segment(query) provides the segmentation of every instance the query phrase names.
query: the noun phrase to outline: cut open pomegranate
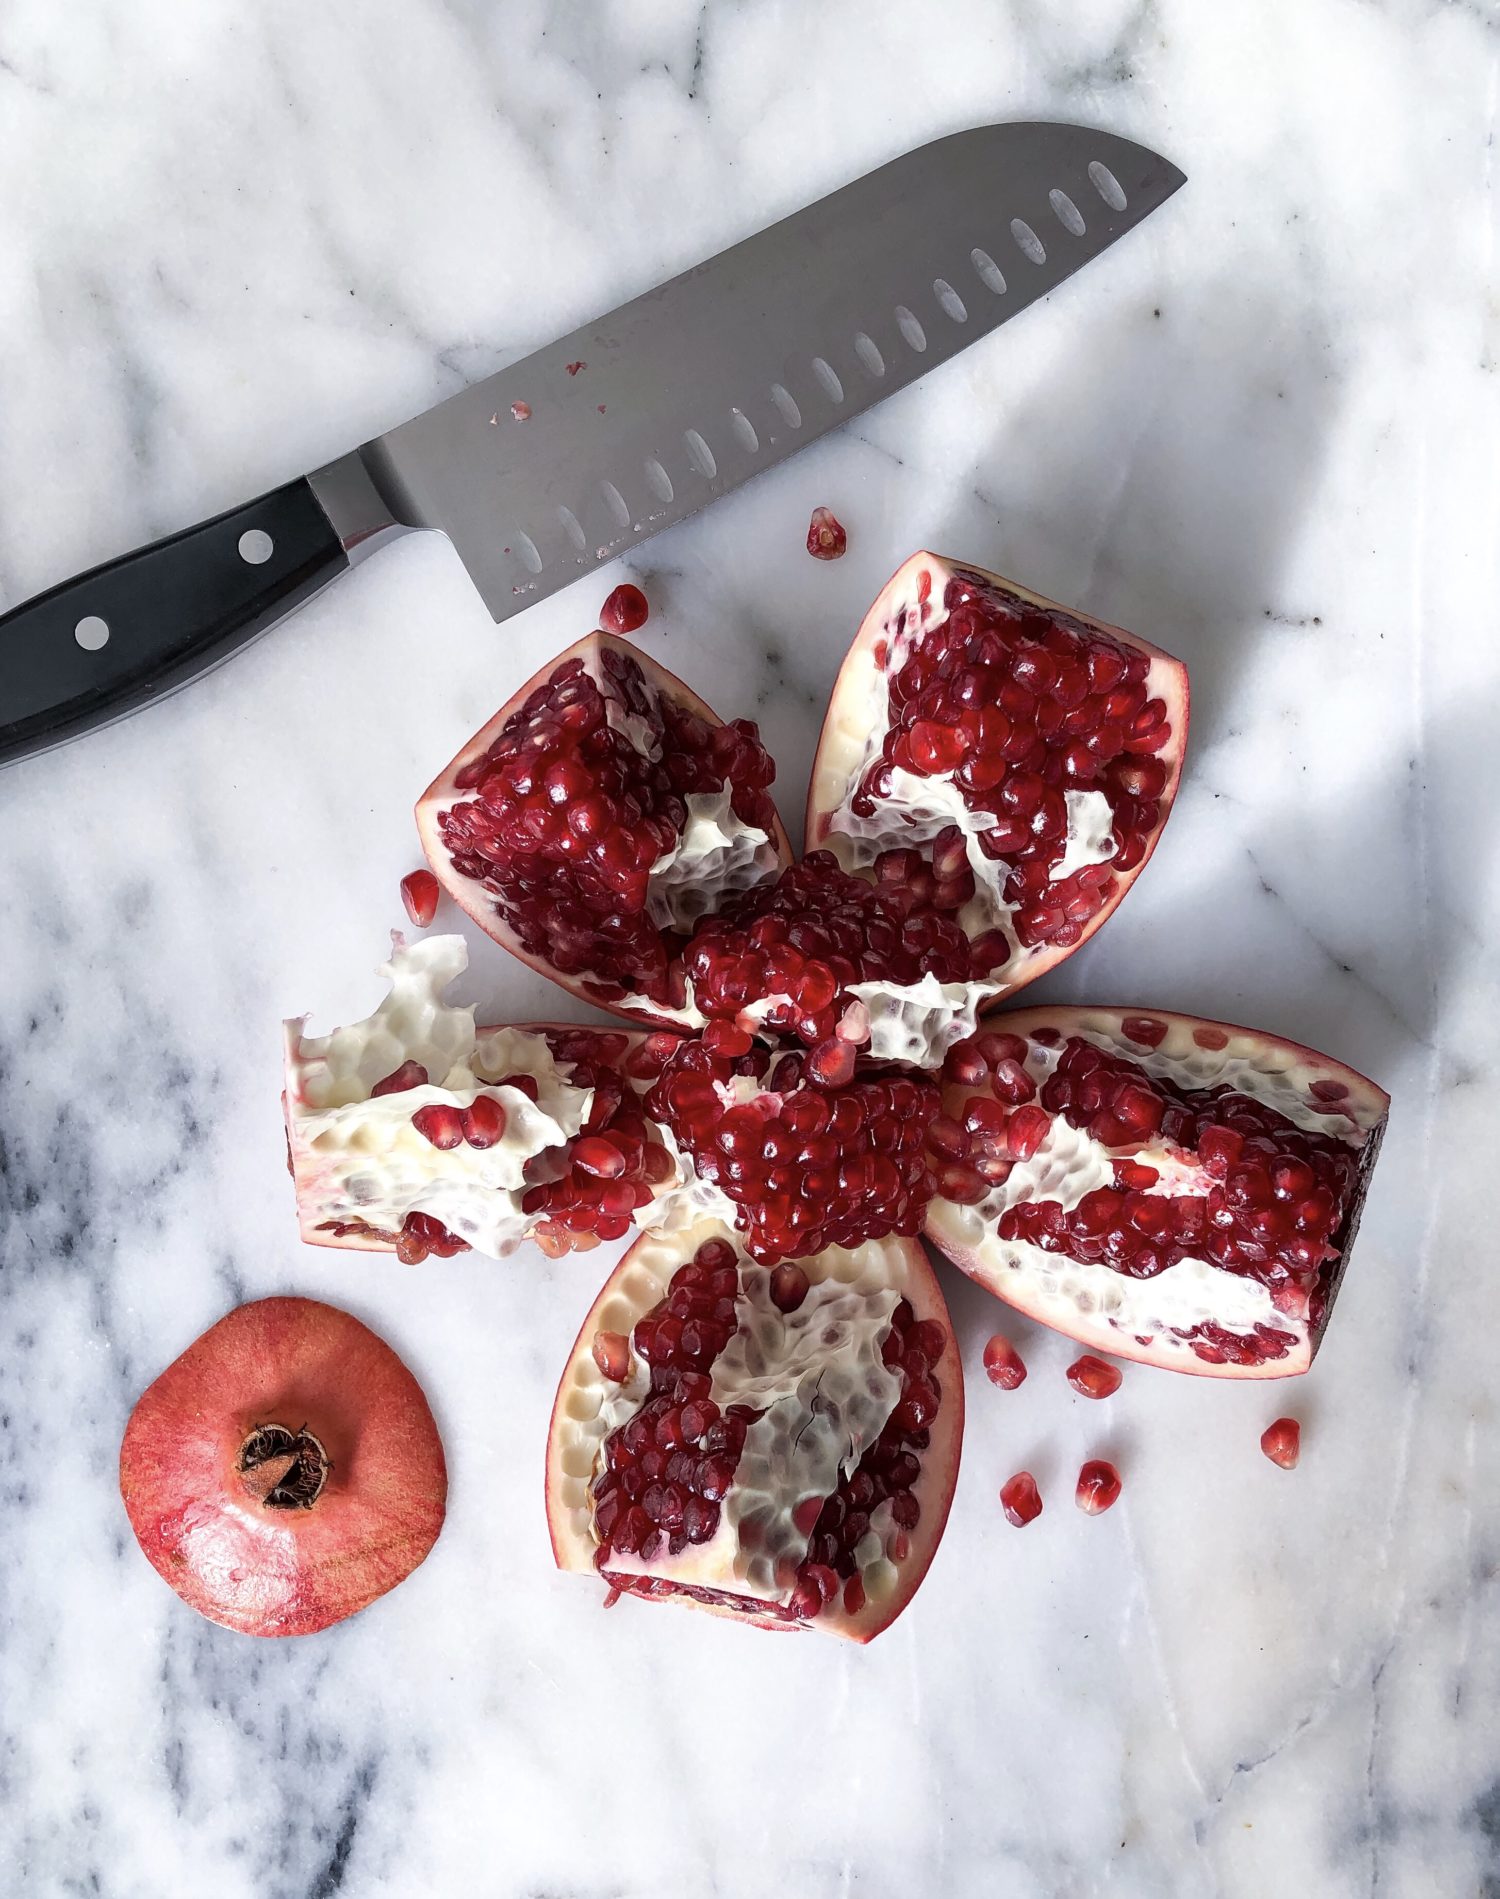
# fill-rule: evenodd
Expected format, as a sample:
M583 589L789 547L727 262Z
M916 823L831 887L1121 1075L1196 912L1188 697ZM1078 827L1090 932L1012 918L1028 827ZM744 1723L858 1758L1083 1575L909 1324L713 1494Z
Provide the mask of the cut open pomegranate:
M941 1538L956 1482L963 1423L962 1374L943 1297L919 1243L894 1238L803 1259L796 1284L748 1258L735 1235L714 1221L673 1234L644 1236L622 1259L587 1316L557 1393L549 1434L546 1491L550 1533L559 1568L600 1573L613 1592L676 1602L772 1629L816 1628L863 1642L887 1627L915 1593Z
M155 1380L134 1407L121 1444L120 1486L131 1527L150 1562L184 1601L209 1619L243 1633L278 1637L314 1632L358 1611L403 1580L429 1553L444 1520L447 1479L442 1447L430 1409L414 1377L390 1346L349 1314L314 1300L278 1296L240 1306L210 1328Z
M639 1019L697 1021L688 1004L679 954L696 921L731 895L761 882L789 858L789 845L768 791L775 769L750 721L721 722L686 686L624 640L596 631L530 680L463 749L420 798L416 815L423 848L440 882L482 928L533 967L550 975L577 996Z
M954 1263L1017 1308L1100 1351L1196 1373L1240 1377L1278 1377L1307 1370L1320 1342L1352 1245L1390 1101L1383 1091L1342 1063L1275 1036L1161 1011L1050 1007L1011 1012L995 1028L953 1049L946 1060L943 1126L961 1128L967 1142L945 1169L924 1230Z
M1094 932L1118 904L1157 843L1179 783L1187 725L1188 689L1184 665L1144 640L1059 606L990 573L923 552L910 557L886 586L867 615L836 682L815 761L807 815L807 846L829 849L845 869L902 885L924 877L935 883L937 908L956 917L971 942L970 978L1008 994L1052 967Z

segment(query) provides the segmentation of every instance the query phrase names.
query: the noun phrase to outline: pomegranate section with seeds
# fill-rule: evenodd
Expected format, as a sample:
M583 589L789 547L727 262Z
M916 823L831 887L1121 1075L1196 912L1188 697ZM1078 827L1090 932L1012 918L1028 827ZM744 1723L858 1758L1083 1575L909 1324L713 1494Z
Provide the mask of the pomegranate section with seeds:
M1012 1012L999 1026L949 1051L940 1128L961 1131L926 1218L927 1237L971 1276L1029 1315L1109 1354L1209 1375L1271 1377L1306 1371L1321 1339L1353 1241L1390 1101L1383 1090L1335 1060L1278 1037L1168 1012L1055 1007Z
M651 1021L681 1016L687 1001L679 953L697 918L771 874L789 857L788 843L768 791L775 769L751 721L722 722L674 676L619 638L600 632L586 637L528 682L430 785L416 807L423 848L439 881L483 929L528 963L584 999Z
M1265 1456L1280 1468L1290 1470L1297 1466L1300 1455L1300 1422L1287 1416L1274 1421L1261 1436L1260 1445Z
M465 968L468 950L460 937L434 937L396 948L384 971L390 992L371 1016L323 1037L307 1036L303 1020L286 1023L285 1108L289 1156L303 1238L314 1244L394 1250L409 1264L470 1249L501 1258L529 1237L553 1255L624 1236L633 1221L682 1181L682 1168L641 1103L680 1041L671 1032L573 1029L547 1026L477 1029L473 1010L446 1002L444 992Z
M817 506L812 511L806 541L807 552L815 558L828 561L839 558L847 551L847 533L842 523L826 506Z
M840 672L820 740L806 816L808 845L832 850L845 868L866 874L892 848L910 850L945 872L965 864L973 886L956 917L972 940L976 972L1012 992L1070 954L1113 911L1157 843L1180 778L1189 709L1184 666L1145 640L1049 602L997 576L923 552L909 558L874 603Z
M196 1340L141 1396L127 1424L120 1452L120 1488L131 1527L146 1557L182 1599L208 1619L245 1634L283 1636L312 1633L357 1612L402 1581L427 1556L443 1524L447 1482L442 1446L422 1389L391 1347L348 1313L313 1300L278 1296L237 1307Z
M558 1390L549 1433L546 1502L554 1552L560 1568L600 1573L612 1591L702 1608L771 1629L815 1628L865 1642L888 1626L913 1595L938 1547L956 1482L963 1418L962 1375L942 1294L918 1243L894 1238L810 1256L775 1289L776 1272L747 1257L736 1236L712 1220L671 1235L647 1234L621 1260L585 1321Z

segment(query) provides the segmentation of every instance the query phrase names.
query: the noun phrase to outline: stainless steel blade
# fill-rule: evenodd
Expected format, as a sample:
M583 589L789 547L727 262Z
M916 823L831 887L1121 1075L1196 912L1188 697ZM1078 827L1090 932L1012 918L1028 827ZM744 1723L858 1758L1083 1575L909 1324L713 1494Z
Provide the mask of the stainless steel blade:
M925 373L1034 302L1148 216L1185 181L1160 155L1119 137L1063 124L1017 123L966 130L913 151L489 378L361 448L358 456L397 522L446 532L495 619L505 618L689 514Z

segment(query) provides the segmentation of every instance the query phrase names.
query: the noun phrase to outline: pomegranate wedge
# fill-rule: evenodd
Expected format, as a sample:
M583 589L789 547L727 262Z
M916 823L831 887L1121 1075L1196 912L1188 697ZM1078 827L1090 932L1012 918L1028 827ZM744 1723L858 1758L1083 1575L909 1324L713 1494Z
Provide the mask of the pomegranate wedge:
M1388 1095L1353 1069L1279 1037L1158 1010L1044 1007L1012 1012L947 1056L942 1129L948 1155L925 1219L927 1236L966 1273L1017 1308L1099 1351L1189 1372L1230 1377L1279 1377L1307 1370L1318 1347L1347 1262L1389 1107Z
M682 1169L639 1104L680 1041L672 1033L536 1025L476 1030L473 1008L447 1003L443 993L468 963L463 938L443 935L396 947L384 971L390 992L370 1017L319 1038L306 1035L304 1019L287 1021L284 1110L302 1238L312 1244L397 1251L408 1263L470 1249L501 1258L529 1237L554 1254L621 1237L643 1210L664 1218L657 1198L682 1181Z
M791 853L768 791L775 769L751 721L722 722L680 681L622 638L596 631L577 643L523 686L424 792L415 811L422 844L439 882L488 934L579 997L635 1019L699 1023L686 994L679 950L699 917L775 872Z
M1188 719L1188 681L1183 664L1137 636L1061 607L988 572L920 551L900 568L869 610L835 684L816 757L807 813L806 842L886 889L920 891L923 902L956 920L969 940L969 983L984 985L981 1002L1014 991L1051 968L1091 935L1119 903L1157 843L1179 783Z
M681 1603L772 1629L816 1628L864 1643L887 1627L915 1593L941 1538L956 1482L963 1423L962 1373L943 1297L919 1243L891 1238L769 1269L746 1258L735 1236L714 1221L670 1236L646 1235L621 1260L587 1317L559 1386L549 1433L546 1486L549 1528L559 1568L600 1573L613 1592Z

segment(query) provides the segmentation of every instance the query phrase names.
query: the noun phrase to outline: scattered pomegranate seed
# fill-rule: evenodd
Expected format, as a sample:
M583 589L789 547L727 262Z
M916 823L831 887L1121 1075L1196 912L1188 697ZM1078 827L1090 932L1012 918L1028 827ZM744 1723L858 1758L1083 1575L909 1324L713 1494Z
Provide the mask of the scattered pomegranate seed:
M1010 1478L1000 1490L1000 1500L1007 1520L1015 1527L1024 1527L1041 1514L1043 1506L1036 1482L1030 1473L1023 1471Z
M1026 1379L1027 1371L1024 1362L1009 1339L1004 1335L996 1334L985 1344L983 1356L984 1367L989 1380L1001 1389L1014 1390Z
M1069 1383L1079 1394L1091 1399L1102 1399L1113 1395L1121 1386L1121 1372L1117 1367L1092 1354L1082 1354L1067 1370L1066 1375Z
M445 1150L455 1149L464 1142L463 1118L459 1110L450 1104L426 1104L412 1115L413 1126L435 1147Z
M1076 1505L1088 1515L1097 1515L1109 1509L1118 1499L1121 1489L1120 1476L1115 1466L1106 1460L1091 1460L1084 1463L1080 1470L1075 1495Z
M832 560L841 557L847 549L847 533L843 526L827 507L817 506L812 513L806 543L809 554L821 560Z
M1260 1445L1265 1456L1280 1468L1290 1470L1297 1466L1300 1453L1300 1423L1295 1418L1283 1417L1274 1421L1261 1436Z
M512 417L519 422L523 422L531 418L532 412L531 406L525 400L517 400L510 405Z
M629 1342L623 1335L612 1331L601 1330L595 1333L591 1349L594 1360L603 1376L617 1383L623 1382L628 1375L630 1362Z
M587 367L586 361L580 360L569 362L566 366L566 370L569 376L575 376Z
M440 887L436 878L429 869L418 869L401 878L400 891L404 906L413 924L420 928L426 928L433 920L440 894Z
M649 616L649 604L643 592L633 584L623 583L615 588L606 599L600 614L600 624L607 631L620 635L632 634L645 624Z

